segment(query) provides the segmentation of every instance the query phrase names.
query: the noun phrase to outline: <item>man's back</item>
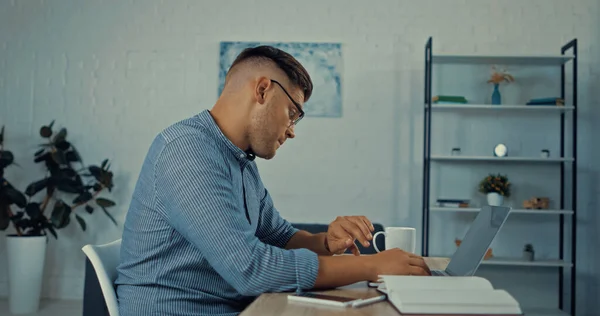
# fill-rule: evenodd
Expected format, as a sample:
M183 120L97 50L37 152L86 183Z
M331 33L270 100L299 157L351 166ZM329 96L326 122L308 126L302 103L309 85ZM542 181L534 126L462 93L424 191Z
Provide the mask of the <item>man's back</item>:
M311 288L316 278L318 260L316 254L305 249L289 250L282 249L296 230L280 217L261 181L254 160L231 143L220 131L207 110L198 115L173 125L156 137L144 162L132 199L124 227L117 291L122 315L211 315L238 314L261 292Z

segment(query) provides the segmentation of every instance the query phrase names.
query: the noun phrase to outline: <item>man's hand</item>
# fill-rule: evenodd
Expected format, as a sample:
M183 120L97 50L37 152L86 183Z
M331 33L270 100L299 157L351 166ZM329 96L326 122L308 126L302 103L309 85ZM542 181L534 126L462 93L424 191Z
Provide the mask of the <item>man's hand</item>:
M333 254L343 254L349 247L354 255L360 255L360 251L353 241L358 240L363 246L368 247L373 237L371 233L375 230L372 224L365 216L344 216L342 217L337 217L329 226L326 238L326 244L329 251Z
M427 276L432 274L429 268L422 257L402 250L398 248L392 248L394 249L385 250L370 257L372 266L370 280L374 282L378 281L379 275L410 275Z

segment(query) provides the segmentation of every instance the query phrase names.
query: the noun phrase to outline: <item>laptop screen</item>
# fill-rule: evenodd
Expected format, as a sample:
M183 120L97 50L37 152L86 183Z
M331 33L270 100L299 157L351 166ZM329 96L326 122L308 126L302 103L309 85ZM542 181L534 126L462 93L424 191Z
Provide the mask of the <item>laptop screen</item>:
M509 207L489 206L483 206L470 227L460 245L452 257L446 269L449 274L455 276L469 276L473 275L477 269L487 250L508 216L510 209Z

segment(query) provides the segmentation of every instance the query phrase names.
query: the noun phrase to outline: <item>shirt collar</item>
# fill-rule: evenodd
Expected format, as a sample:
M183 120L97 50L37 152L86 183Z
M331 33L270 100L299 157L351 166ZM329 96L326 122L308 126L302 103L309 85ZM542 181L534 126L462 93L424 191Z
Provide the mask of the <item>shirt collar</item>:
M206 126L209 133L211 137L215 138L227 147L231 154L234 155L237 160L242 163L246 163L252 161L256 158L255 154L251 152L245 152L234 144L224 135L219 127L216 123L209 110L205 110L200 113L197 116L200 121L202 125Z

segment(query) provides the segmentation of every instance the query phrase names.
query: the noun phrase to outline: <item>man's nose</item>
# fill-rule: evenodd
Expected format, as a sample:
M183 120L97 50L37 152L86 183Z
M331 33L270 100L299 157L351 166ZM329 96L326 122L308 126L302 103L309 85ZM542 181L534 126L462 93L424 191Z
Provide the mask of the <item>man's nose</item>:
M295 125L292 124L287 130L286 132L286 136L289 138L293 138L295 137L295 133L294 132Z

